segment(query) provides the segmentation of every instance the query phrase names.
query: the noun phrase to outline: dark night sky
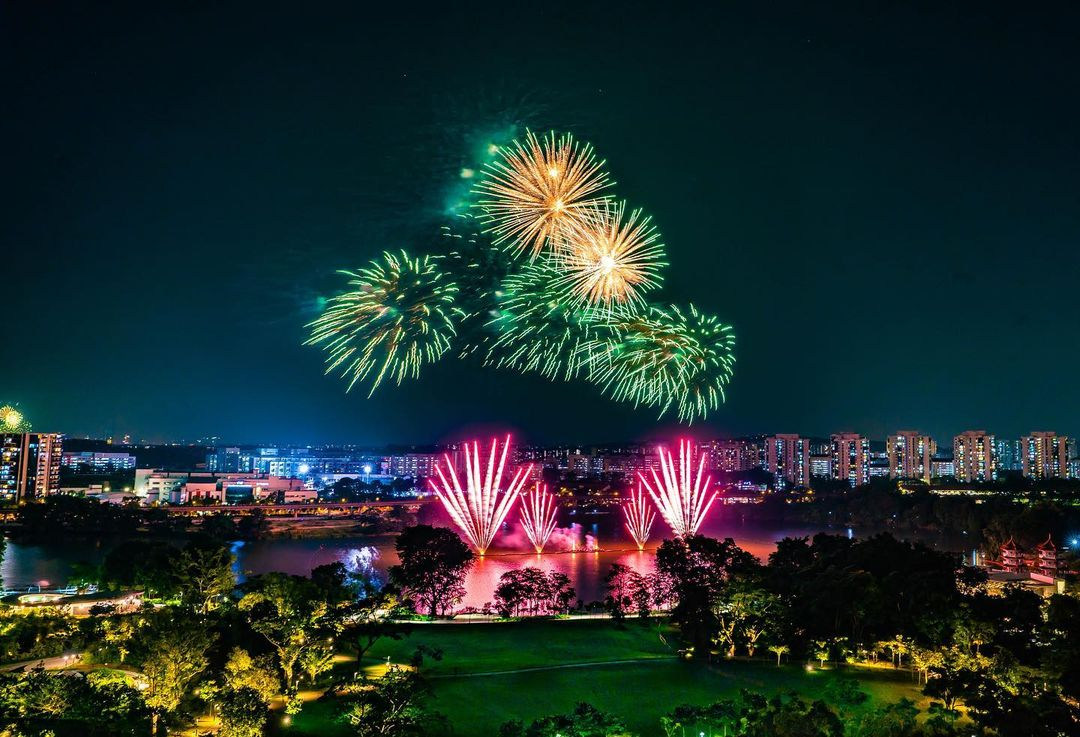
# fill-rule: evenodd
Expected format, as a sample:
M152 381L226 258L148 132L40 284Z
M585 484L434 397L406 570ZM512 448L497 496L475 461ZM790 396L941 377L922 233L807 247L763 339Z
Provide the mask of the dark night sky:
M385 249L413 246L434 229L477 137L509 121L571 130L594 143L619 182L618 193L652 212L669 248L666 297L712 310L737 327L738 371L727 405L695 434L858 430L876 437L908 425L946 437L971 426L1013 437L1036 428L1080 433L1078 242L1080 231L1080 13L1064 4L972 3L748 3L694 13L669 4L604 3L593 10L511 2L484 9L448 2L433 12L411 3L176 4L138 3L125 10L19 1L0 9L1 141L0 242L6 307L0 346L0 401L19 401L38 429L165 439L217 434L237 441L428 441L484 425L508 425L535 441L639 438L673 426L603 400L590 388L444 362L417 381L367 399L322 374L320 352L299 346L316 297L333 292L336 268L358 266Z

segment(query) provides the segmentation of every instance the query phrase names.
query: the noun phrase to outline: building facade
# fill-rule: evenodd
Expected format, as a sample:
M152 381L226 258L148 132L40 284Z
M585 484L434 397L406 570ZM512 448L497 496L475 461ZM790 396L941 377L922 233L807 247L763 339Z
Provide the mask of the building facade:
M11 433L0 436L0 496L7 500L25 501L44 497L57 492L60 487L60 470L63 452L61 435L54 433Z
M866 484L869 479L869 443L866 438L856 433L839 433L831 435L832 477L837 480L846 480L852 487Z
M954 437L953 460L955 478L963 482L990 482L996 480L997 476L996 456L994 436L983 430L971 430Z
M936 444L931 437L912 430L902 430L887 438L886 452L888 456L889 478L917 479L929 483L933 474L932 460L937 451Z
M1066 478L1069 472L1068 455L1068 438L1049 431L1035 431L1021 439L1021 470L1025 478L1036 479Z
M768 471L773 474L778 488L787 488L810 485L810 463L809 440L794 434L778 434L766 438L766 466Z

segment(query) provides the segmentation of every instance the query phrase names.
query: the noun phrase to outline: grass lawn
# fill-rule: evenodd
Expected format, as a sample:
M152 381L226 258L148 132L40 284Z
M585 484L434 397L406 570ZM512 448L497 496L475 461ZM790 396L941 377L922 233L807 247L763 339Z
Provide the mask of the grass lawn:
M581 700L622 716L628 728L644 737L662 736L659 717L681 703L706 703L736 695L744 687L769 695L794 690L809 698L823 697L829 683L841 675L859 677L862 689L871 697L865 706L906 697L926 706L907 673L850 669L806 671L802 664L779 666L767 661L722 661L711 667L673 659L674 638L668 630L630 620L623 630L605 621L565 622L540 621L502 624L449 625L417 625L408 639L376 644L369 663L406 662L418 643L444 649L444 660L424 667L436 693L428 706L449 718L455 734L471 737L494 737L501 723L513 718L529 721L544 715L569 711ZM334 721L334 702L326 700L307 704L290 729L292 734L331 737L348 733ZM500 671L601 662L630 659L638 662L506 673Z

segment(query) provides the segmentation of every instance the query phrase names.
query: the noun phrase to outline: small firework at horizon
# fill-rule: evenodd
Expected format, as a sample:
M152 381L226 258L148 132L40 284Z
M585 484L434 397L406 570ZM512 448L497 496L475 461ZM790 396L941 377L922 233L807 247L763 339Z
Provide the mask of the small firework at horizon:
M546 486L537 481L534 490L522 496L522 501L520 515L522 526L529 540L538 554L542 553L544 548L555 529L557 507L554 495L547 492Z
M655 517L655 513L649 505L641 486L640 480L636 492L632 492L629 498L622 506L625 519L625 526L637 546L639 551L643 551L648 540Z
M466 483L463 488L448 454L444 456L446 473L440 463L435 468L439 483L429 478L429 484L463 534L481 556L485 554L498 530L518 497L531 469L531 464L518 468L507 487L501 486L510 442L510 436L506 435L500 454L498 439L493 437L486 465L486 472L482 470L478 441L464 444Z
M703 474L708 454L701 452L696 474L692 470L692 446L689 440L680 440L678 466L673 456L664 446L657 446L662 476L651 468L652 482L639 471L638 477L674 534L680 538L685 538L696 534L717 496L717 491L709 492L711 478Z

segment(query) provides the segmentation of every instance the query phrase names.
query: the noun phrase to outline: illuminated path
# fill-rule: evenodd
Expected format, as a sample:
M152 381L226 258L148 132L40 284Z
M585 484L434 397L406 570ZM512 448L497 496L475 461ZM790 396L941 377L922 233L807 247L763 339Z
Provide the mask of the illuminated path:
M638 658L588 662L546 666L540 666L517 669L455 674L438 674L427 676L432 679L443 678L461 678L499 676L536 672L616 665L662 662L668 662L677 658L676 654L668 656L653 656Z

